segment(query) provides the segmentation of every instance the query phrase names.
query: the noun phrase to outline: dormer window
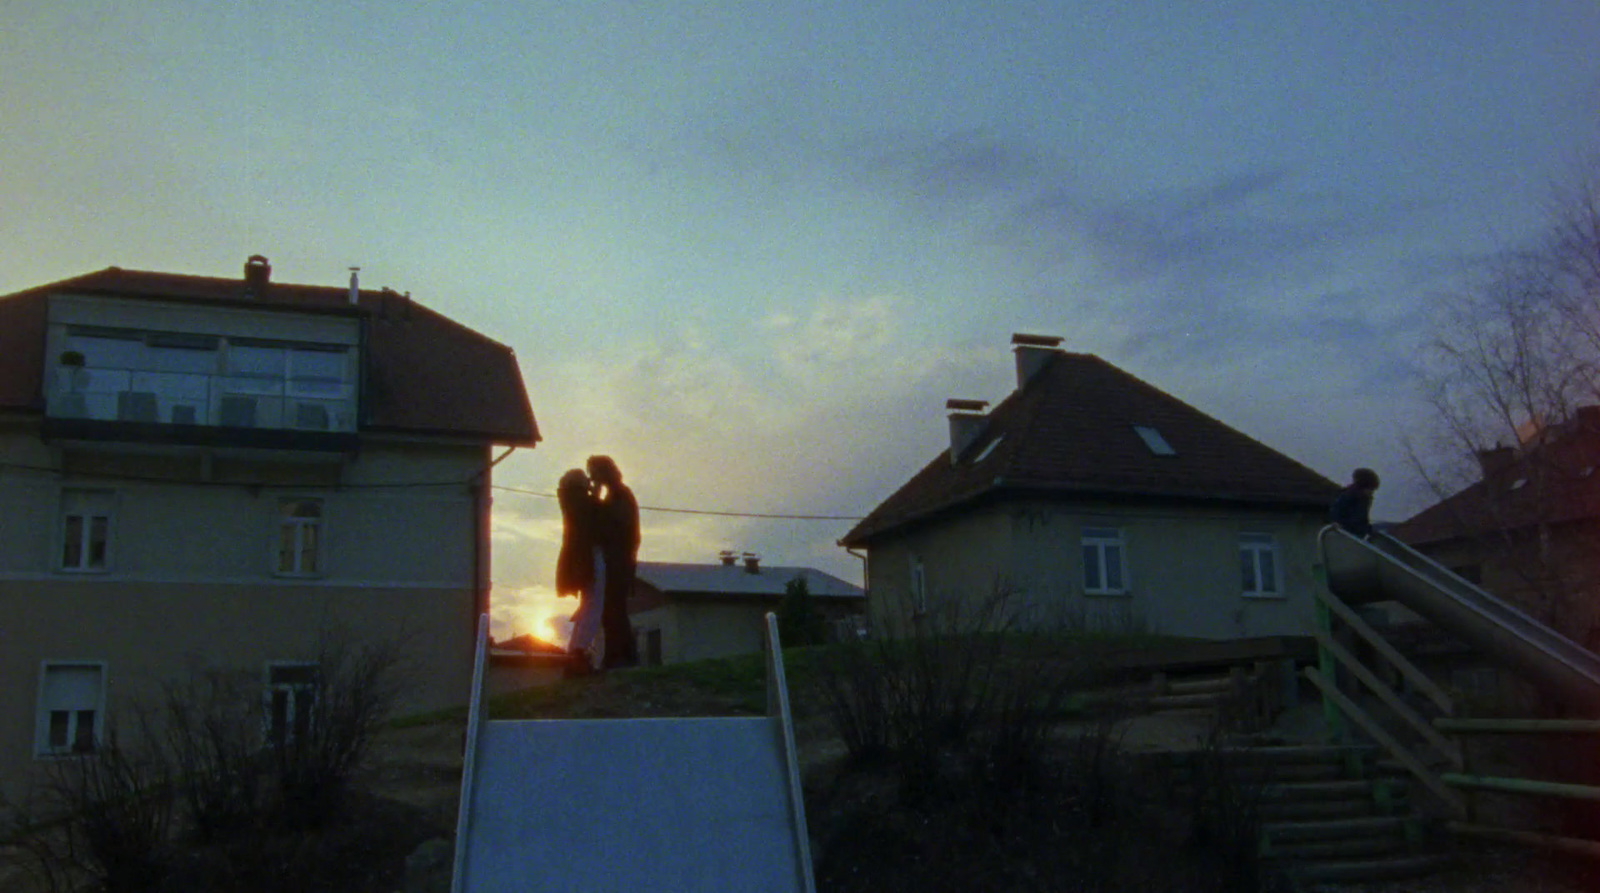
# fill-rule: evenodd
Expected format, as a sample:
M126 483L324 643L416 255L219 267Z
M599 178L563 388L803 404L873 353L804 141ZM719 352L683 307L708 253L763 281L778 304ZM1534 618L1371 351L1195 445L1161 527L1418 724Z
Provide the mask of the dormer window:
M1154 456L1176 456L1176 451L1166 440L1158 429L1150 426L1137 426L1133 428Z

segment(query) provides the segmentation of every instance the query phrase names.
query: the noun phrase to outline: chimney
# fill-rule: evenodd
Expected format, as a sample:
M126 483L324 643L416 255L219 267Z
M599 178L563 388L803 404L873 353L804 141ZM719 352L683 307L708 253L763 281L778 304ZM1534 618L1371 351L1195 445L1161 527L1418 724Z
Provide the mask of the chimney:
M742 556L744 567L746 572L752 574L759 574L759 556L754 553L744 552Z
M1476 451L1483 478L1487 479L1501 474L1510 469L1515 460L1516 452L1514 448L1506 446L1497 446L1490 449Z
M948 415L950 439L950 458L952 464L956 464L964 452L983 432L987 419L983 411L989 402L980 400L948 399L945 407L952 412Z
M728 550L724 550L719 553L720 562L722 566L731 567L735 565L738 556L734 551Z
M352 266L348 268L350 272L349 293L349 303L353 306L359 304L359 297L360 293L358 275L360 268L359 266Z
M1063 339L1059 337L1015 333L1012 338L1016 360L1018 388L1023 387L1059 353L1059 345Z
M249 257L243 269L246 296L253 297L259 297L263 296L269 284L271 269L270 264L265 256L257 254Z

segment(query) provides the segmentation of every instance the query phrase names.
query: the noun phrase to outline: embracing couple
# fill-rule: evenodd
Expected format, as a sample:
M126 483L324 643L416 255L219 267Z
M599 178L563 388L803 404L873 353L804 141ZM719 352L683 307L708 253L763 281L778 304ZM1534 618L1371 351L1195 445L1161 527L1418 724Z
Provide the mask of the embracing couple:
M640 537L638 504L630 488L624 485L617 465L609 456L590 456L586 471L574 468L563 475L556 490L563 517L563 539L557 567L557 594L579 596L568 647L573 672L585 673L607 668L637 665L637 653L626 604L634 576Z

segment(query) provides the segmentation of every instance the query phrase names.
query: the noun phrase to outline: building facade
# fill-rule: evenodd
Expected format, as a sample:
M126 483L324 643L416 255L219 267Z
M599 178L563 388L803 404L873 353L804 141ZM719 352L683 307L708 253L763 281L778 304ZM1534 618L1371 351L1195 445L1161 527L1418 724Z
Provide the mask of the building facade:
M256 674L263 689L263 733L277 734L303 710L319 656L331 647L381 646L398 650L407 671L403 707L425 710L464 702L469 690L476 616L487 608L489 478L494 446L532 446L539 437L512 351L394 293L272 283L265 258L255 257L240 280L109 269L0 298L0 615L5 617L0 682L0 785L25 786L48 760L99 746L110 732L198 669Z
M846 535L841 544L867 552L867 587L874 622L888 629L959 603L970 611L992 594L1003 593L1015 619L1034 626L1150 632L1215 639L1311 633L1316 536L1338 487L1324 477L1096 357L1060 351L1056 338L1016 337L1018 388L989 413L986 401L950 400L950 446Z
M757 557L748 554L740 561L727 554L716 564L639 562L629 609L642 663L667 664L760 652L765 644L765 614L779 611L791 580L804 579L812 605L836 636L855 630L866 606L863 588L813 568L762 565Z

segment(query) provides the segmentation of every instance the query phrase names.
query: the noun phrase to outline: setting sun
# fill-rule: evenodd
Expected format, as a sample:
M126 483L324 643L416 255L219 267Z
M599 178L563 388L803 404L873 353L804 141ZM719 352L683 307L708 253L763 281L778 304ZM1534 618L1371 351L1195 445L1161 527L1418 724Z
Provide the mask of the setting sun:
M577 599L558 597L549 587L536 586L523 588L495 590L492 597L491 619L497 639L507 639L520 635L527 634L544 641L564 646L570 634L570 616L577 607Z

